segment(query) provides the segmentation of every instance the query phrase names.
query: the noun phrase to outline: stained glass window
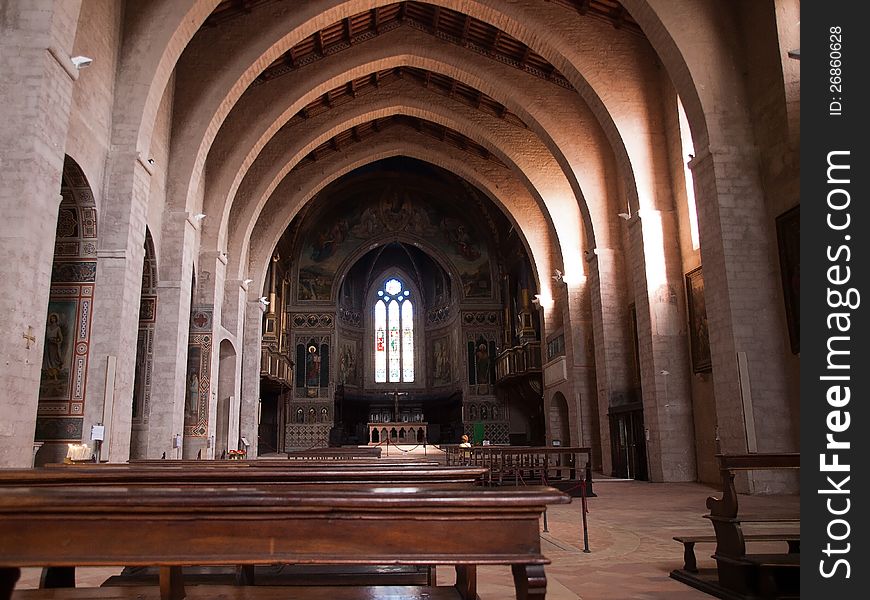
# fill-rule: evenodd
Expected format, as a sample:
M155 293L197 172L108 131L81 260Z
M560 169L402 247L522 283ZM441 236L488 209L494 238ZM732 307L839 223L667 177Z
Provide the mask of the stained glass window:
M377 291L378 298L374 306L375 340L375 383L409 383L414 381L413 307L410 298L411 294L398 279L392 278L384 282L383 288Z
M389 382L400 382L400 367L401 357L399 331L399 306L397 300L390 301L388 309L388 329L389 333L388 344L389 378Z
M386 307L383 301L379 300L375 306L375 381L381 383L385 383L387 374L386 369Z
M402 378L404 382L414 382L414 367L413 358L414 354L413 339L413 308L410 300L405 300L402 304L401 313L402 335Z

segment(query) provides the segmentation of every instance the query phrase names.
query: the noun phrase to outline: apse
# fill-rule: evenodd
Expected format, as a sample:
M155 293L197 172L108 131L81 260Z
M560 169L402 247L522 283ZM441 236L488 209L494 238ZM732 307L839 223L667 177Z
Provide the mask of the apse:
M525 329L510 315L534 294L528 253L510 222L488 196L462 178L442 168L405 156L373 162L348 174L321 190L290 224L274 250L265 292L270 299L263 325L263 352L268 365L261 386L261 439L269 440L265 447L278 451L329 443L378 444L387 439L396 443L453 443L464 434L506 444L513 432L529 436L528 416L515 417L507 405L508 392L498 388L497 357L522 340L534 342L541 328L528 319ZM283 377L278 374L281 363L293 365ZM534 406L537 402L517 402L517 406ZM534 399L540 404L540 385ZM533 309L524 303L530 318Z

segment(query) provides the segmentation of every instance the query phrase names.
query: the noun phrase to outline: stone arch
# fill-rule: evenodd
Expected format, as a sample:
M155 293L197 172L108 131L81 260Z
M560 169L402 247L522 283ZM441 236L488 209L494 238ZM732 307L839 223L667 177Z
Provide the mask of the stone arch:
M38 464L61 461L66 454L66 443L85 441L83 416L86 411L99 412L102 404L87 397L85 386L90 356L91 316L96 277L97 239L97 211L90 183L79 165L72 157L65 155L61 177L60 204L58 209L50 290L48 298L44 339L40 341L43 348L34 442L44 444L38 456Z
M148 424L150 420L150 408L155 340L154 338L157 310L157 294L158 276L157 259L150 230L146 225L145 242L145 255L143 263L142 286L140 301L138 335L136 349L136 367L134 375L130 451L130 458L147 458Z
M570 446L573 440L571 435L572 425L570 417L570 412L566 398L561 392L556 392L551 399L549 411L550 437L551 440L559 440L563 446Z
M586 106L574 93L468 51L458 56L459 51L436 43L420 48L421 44L434 41L432 37L416 30L396 30L354 47L353 62L336 55L329 59L340 63L340 69L326 68L319 62L312 66L311 77L284 77L254 88L242 98L227 118L211 147L222 159L211 174L205 200L207 212L214 212L233 197L247 171L260 152L294 114L309 101L328 90L373 71L403 66L410 66L450 76L495 98L525 121L563 169L578 201L585 222L596 222L596 229L606 232L600 244L609 246L610 228L617 232L615 214L621 209L611 201L616 192L608 189L604 172L611 160L600 129ZM610 207L586 206L584 194ZM523 86L515 85L507 90L503 80L522 78ZM206 225L206 235L223 239L223 233L208 232L211 225ZM594 245L591 225L586 225L589 244ZM250 114L261 115L260 122L251 125ZM547 107L559 104L559 115L552 114Z
M226 36L227 31L205 32L191 41L192 55L209 56L221 61L220 68L213 64L209 70L219 73L222 84L211 86L208 93L192 100L194 117L189 132L182 132L180 141L185 150L180 154L182 179L194 185L192 178L187 175L201 170L215 134L232 108L262 68L297 42L325 25L351 15L357 11L391 3L378 0L364 3L355 1L324 6L321 12L314 14L296 14L277 19L263 13L233 22L234 35ZM591 19L585 19L560 7L520 6L485 1L431 0L430 3L460 11L500 28L515 37L546 58L565 74L599 119L617 151L621 163L630 166L616 127L600 93L613 87L611 77L627 78L629 69L635 75L638 64L630 63L620 70L603 68L591 57L599 54L589 51L589 40L607 39L613 53L613 46L619 46L620 52L648 53L646 43L632 35L614 36L611 27ZM232 53L218 51L226 39L254 39L259 46L240 52L235 46ZM626 91L623 84L618 103L612 94L607 97L618 112L620 103L630 105L625 101ZM554 27L567 37L566 43L560 44L560 37L552 35ZM190 195L190 188L178 191L184 198ZM208 49L202 53L195 52L197 48ZM579 49L571 53L573 45Z
M217 404L215 412L215 433L214 456L220 456L222 452L229 450L230 442L235 440L237 436L233 434L233 410L238 408L235 399L238 384L236 380L237 368L237 352L232 342L225 338L219 344L218 380L217 391Z
M525 189L502 175L504 169L493 163L474 158L466 153L445 147L434 152L430 139L412 130L408 130L401 135L388 131L383 132L364 148L351 149L340 159L341 163L332 167L331 172L323 168L322 163L299 169L283 181L272 196L273 200L265 207L250 236L239 240L240 251L230 253L230 260L237 254L239 263L231 263L231 269L249 267L254 289L262 287L269 255L286 227L304 203L330 182L358 167L389 156L404 155L433 163L459 174L485 193L503 209L505 203L500 200L506 194L527 198L523 212L517 215L517 219L529 223L528 231L518 230L529 254L534 259L532 267L538 289L549 289L549 278L545 275L559 263L558 245L553 242L553 236L546 221L537 209ZM291 190L302 189L304 194L294 207L278 200L292 195ZM480 169L468 168L479 163ZM241 277L248 271L239 271Z
M248 191L247 182L240 194L248 203L235 203L229 220L229 231L250 233L261 209L273 195L295 165L310 151L337 133L348 130L355 125L391 115L408 115L439 123L470 137L514 168L517 177L523 181L537 200L558 236L563 260L572 263L561 268L585 274L585 266L581 258L585 232L579 209L570 187L560 172L552 157L546 158L547 150L522 131L505 131L503 136L498 134L501 124L497 118L473 115L473 110L457 103L457 107L432 106L440 97L403 95L398 97L389 93L378 97L378 102L362 105L357 109L348 109L349 114L336 113L324 124L329 128L324 131L296 132L291 128L273 141L280 154L269 161L263 156L263 165L268 171L260 180L253 178L249 181L254 190ZM524 223L514 217L516 201L507 197L501 208L512 218L518 229L524 229ZM237 252L237 241L229 246L229 253ZM367 99L371 100L376 97L370 94ZM320 119L310 119L318 124Z

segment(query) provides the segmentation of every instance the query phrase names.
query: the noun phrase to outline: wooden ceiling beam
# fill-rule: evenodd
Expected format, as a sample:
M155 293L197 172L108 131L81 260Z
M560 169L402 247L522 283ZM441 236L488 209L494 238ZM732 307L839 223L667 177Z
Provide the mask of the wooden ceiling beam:
M613 25L615 29L621 29L621 28L625 22L627 15L627 11L624 6L620 4L617 9L617 13L613 21Z
M495 35L493 39L492 46L493 51L497 52L498 50L498 46L501 40L501 38L503 34L502 30L498 29L497 29Z
M468 39L470 27L472 19L469 15L465 15L462 33L461 38L461 42L463 46L468 45Z

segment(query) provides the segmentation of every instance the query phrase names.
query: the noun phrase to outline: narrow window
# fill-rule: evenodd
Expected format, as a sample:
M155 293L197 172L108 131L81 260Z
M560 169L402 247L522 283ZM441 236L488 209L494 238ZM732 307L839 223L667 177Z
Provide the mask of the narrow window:
M377 292L378 298L374 306L375 383L410 383L414 381L414 347L413 306L410 298L411 294L398 279L389 278Z

